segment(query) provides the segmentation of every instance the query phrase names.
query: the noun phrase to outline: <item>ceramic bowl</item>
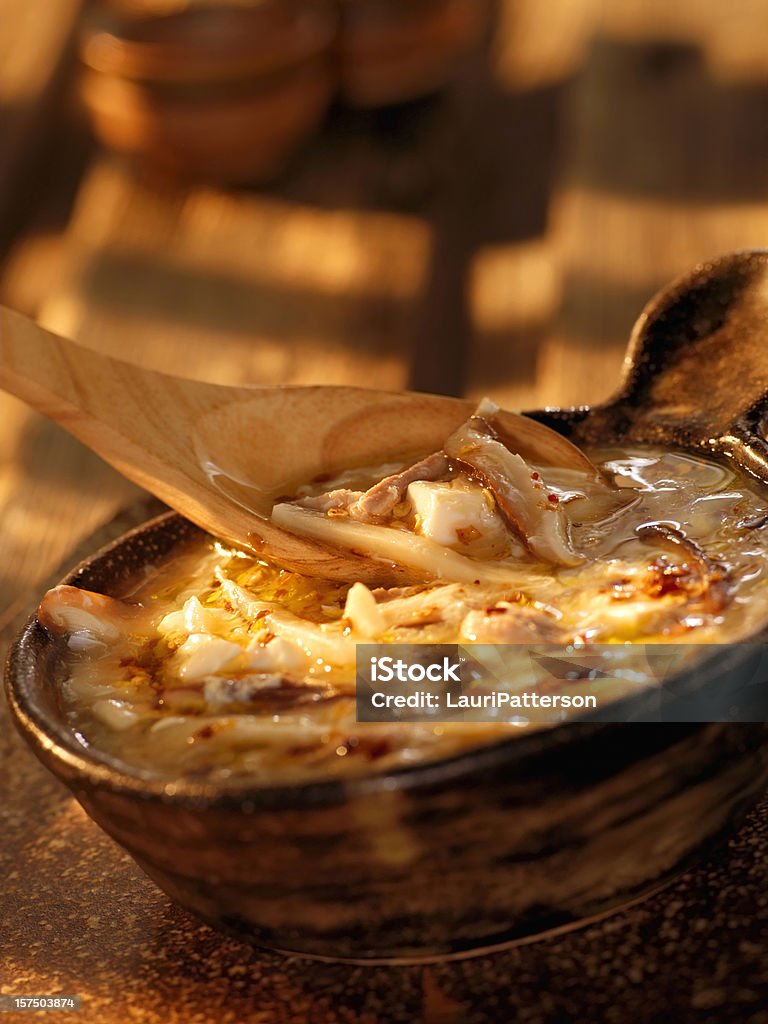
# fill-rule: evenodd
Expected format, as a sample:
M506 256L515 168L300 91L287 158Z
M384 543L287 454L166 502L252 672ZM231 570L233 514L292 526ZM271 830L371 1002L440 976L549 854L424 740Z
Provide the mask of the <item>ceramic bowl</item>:
M81 41L81 53L84 64L95 71L136 81L218 85L226 81L241 81L281 71L327 51L335 40L338 22L334 0L262 0L258 4L237 6L192 6L170 13L131 12L106 5L87 25Z
M303 143L319 128L331 101L336 86L332 52L337 30L337 10L330 0L268 0L254 8L193 8L166 16L103 17L85 30L80 51L85 68L79 90L96 135L109 147L139 160L151 169L176 178L198 178L226 183L263 183L278 176Z
M477 43L487 19L486 0L342 0L342 29L339 41L340 67L340 93L345 102L354 107L371 108L405 102L436 92L449 82L461 60Z
M764 790L768 777L768 725L723 723L611 724L586 720L495 743L435 763L362 778L273 787L238 784L211 786L189 781L161 782L80 745L66 720L59 695L67 648L31 619L11 650L5 677L14 718L40 760L67 785L89 815L118 842L172 899L211 923L261 946L331 959L404 961L466 955L585 921L657 888L685 866L709 841L727 832ZM167 514L125 535L75 569L66 583L116 594L129 578L199 532L175 514ZM664 699L681 702L679 718L686 718L686 699L725 694L732 705L741 666L732 659L677 679ZM625 716L646 714L636 700Z

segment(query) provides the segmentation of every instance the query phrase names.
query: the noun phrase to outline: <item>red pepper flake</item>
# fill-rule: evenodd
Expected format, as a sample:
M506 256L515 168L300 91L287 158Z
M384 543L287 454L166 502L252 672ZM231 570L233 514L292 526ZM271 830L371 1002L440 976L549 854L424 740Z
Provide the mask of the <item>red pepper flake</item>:
M548 496L548 500L553 504L558 504L559 502L559 498L557 495L553 494L549 494Z
M537 472L532 472L531 475L531 479L535 480L539 480L541 475Z

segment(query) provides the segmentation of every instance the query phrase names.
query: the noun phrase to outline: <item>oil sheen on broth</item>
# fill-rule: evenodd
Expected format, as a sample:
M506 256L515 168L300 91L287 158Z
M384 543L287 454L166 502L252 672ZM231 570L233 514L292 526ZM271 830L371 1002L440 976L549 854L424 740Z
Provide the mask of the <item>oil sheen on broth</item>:
M768 501L758 484L736 475L729 465L682 452L607 449L589 452L602 474L599 483L580 467L558 468L524 462L538 505L559 518L545 523L526 507L505 511L517 517L515 530L502 513L490 462L482 473L462 458L436 463L404 479L398 466L377 467L306 486L274 516L305 532L360 527L373 558L382 530L387 553L398 536L427 545L400 560L414 573L413 585L375 587L306 578L204 538L149 569L120 600L63 587L48 592L39 611L40 622L67 643L68 676L63 685L69 719L82 743L115 756L135 770L165 778L250 778L261 784L386 769L445 756L540 725L533 721L432 724L357 723L355 719L355 644L361 642L500 644L561 643L706 643L732 641L753 634L766 617L766 548ZM570 692L600 692L601 681L563 682ZM424 559L436 558L444 579L425 576ZM631 682L600 695L603 700L620 696L641 684ZM505 684L512 690L523 687L525 679L514 677ZM375 484L384 476L397 485L383 488Z

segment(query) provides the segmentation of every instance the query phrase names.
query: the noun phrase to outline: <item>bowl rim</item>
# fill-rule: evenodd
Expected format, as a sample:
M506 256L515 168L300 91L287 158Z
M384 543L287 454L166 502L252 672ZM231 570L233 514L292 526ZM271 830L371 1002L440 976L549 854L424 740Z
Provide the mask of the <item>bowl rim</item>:
M546 728L493 740L434 760L346 777L323 776L305 781L265 783L244 776L214 783L187 779L164 779L142 769L130 770L130 765L107 753L79 744L72 726L44 708L37 697L46 680L40 666L41 642L48 636L33 613L11 643L5 665L5 689L15 723L43 762L53 761L68 778L74 773L95 788L157 801L221 808L236 805L242 808L334 804L379 793L424 788L518 763L554 749L581 745L610 729L663 728L683 737L713 724L705 722L606 722L590 712ZM155 536L182 529L167 551L171 552L185 537L205 536L204 532L171 510L155 516L106 543L67 572L61 582L74 585L120 550L135 544L139 550ZM712 657L669 679L669 684L698 685L702 669L714 666ZM649 692L656 695L658 687L611 702L611 708L639 708Z
M207 22L222 22L222 10L215 7L192 8L162 13L131 14L107 11L92 14L81 31L79 45L81 63L95 73L103 73L130 81L203 83L274 74L330 52L337 38L339 18L334 4L325 0L264 0L258 7L234 8L224 25L231 26L229 47L214 39L201 42L200 35L175 40L166 30L177 25L184 29L206 29ZM273 44L253 46L253 40L263 35L265 23L275 15L285 23L278 26L278 34L286 44L282 50ZM298 32L291 30L290 21L297 19Z

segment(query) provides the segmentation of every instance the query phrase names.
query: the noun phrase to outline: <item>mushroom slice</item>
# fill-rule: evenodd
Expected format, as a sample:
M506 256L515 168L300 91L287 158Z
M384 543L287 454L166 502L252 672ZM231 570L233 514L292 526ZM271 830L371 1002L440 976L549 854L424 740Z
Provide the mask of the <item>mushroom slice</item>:
M204 681L204 692L207 708L214 712L238 709L252 713L265 714L276 714L329 699L335 696L328 688L313 686L278 673L252 673L240 676L209 676Z
M348 513L352 505L363 496L364 492L351 490L346 488L342 488L316 495L311 495L298 499L296 503L302 507L308 508L332 514L341 510Z
M685 556L697 579L702 597L710 612L715 613L722 611L729 599L728 571L724 566L710 558L702 548L679 529L663 522L641 524L634 531L641 541L648 543L656 543L679 555Z
M474 415L484 421L503 445L526 460L538 464L573 469L602 481L601 473L582 450L560 433L531 417L503 410L486 397L479 404Z
M462 555L428 538L390 527L372 525L340 519L330 519L321 513L285 503L276 505L272 512L272 520L276 525L293 533L352 550L382 561L405 566L418 572L422 579L438 579L469 583L477 582L500 583L514 587L522 587L531 577L522 565L506 565L501 562L481 562Z
M452 463L485 486L492 493L503 516L535 556L547 562L567 566L582 564L585 559L572 548L568 534L568 521L559 504L559 497L547 488L539 473L530 467L521 456L513 453L494 436L488 423L480 416L473 416L450 436L443 447Z

